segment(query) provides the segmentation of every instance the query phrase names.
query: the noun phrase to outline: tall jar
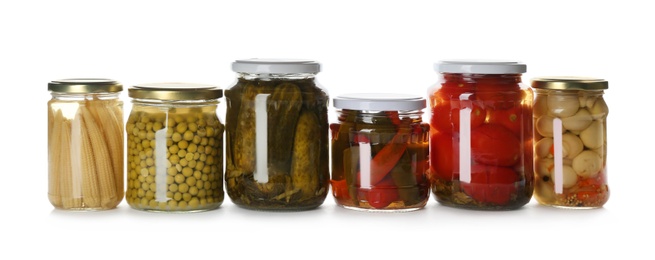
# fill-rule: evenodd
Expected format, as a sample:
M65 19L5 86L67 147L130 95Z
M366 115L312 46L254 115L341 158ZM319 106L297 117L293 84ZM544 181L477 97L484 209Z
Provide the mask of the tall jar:
M424 207L429 197L430 184L427 176L429 152L428 140L430 125L422 121L423 110L426 106L426 99L417 96L401 94L363 93L343 95L334 99L334 106L337 110L338 123L331 124L332 138L332 190L337 205L350 209L369 211L380 211L393 212L418 210Z
M237 74L236 83L226 91L227 111L227 149L227 166L226 173L227 193L235 204L244 208L268 210L302 210L316 208L324 202L329 188L328 121L327 116L328 94L314 79L320 70L319 62L306 60L246 59L233 62L231 67Z
M604 92L608 87L608 82L601 79L569 77L537 78L532 81L532 86L535 90L534 112L535 138L535 162L536 176L535 197L540 204L566 208L595 208L602 207L607 201L609 197L609 190L607 182L607 123L608 107L603 97Z
M49 199L54 208L70 210L98 210L113 209L122 201L124 192L123 150L124 146L123 130L122 102L119 97L123 88L120 83L109 79L66 79L51 82L47 85L52 97L48 104L48 125Z
M484 210L506 210L519 208L529 202L533 193L532 140L532 93L530 88L522 83L521 76L526 70L526 65L517 62L467 61L443 61L434 65L436 70L441 74L441 80L429 91L431 112L430 167L432 190L440 204L454 207Z
M134 86L128 90L133 106L126 126L128 146L128 175L126 199L131 208L148 211L175 212L195 212L216 209L222 204L224 198L223 181L223 138L224 126L217 116L216 109L223 92L215 86L185 83L157 83Z

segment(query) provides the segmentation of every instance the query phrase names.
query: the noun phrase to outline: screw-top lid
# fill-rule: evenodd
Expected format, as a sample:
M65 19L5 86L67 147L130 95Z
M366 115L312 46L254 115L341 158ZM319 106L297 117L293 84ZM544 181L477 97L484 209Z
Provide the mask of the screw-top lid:
M133 98L164 100L178 101L176 100L202 100L217 99L223 97L223 90L215 86L211 85L187 83L168 82L170 83L158 83L140 84L128 89L128 95Z
M123 85L114 80L99 78L74 78L70 79L64 79L60 80L52 81L48 83L48 91L78 94L91 93L116 92L123 91Z
M542 89L565 90L571 90L575 89L580 90L601 90L608 89L608 82L605 80L596 78L578 77L562 76L564 77L541 77L533 79L531 86L534 88Z
M403 111L420 110L426 107L426 100L419 96L405 94L383 93L350 93L352 94L347 94L336 97L333 101L334 107L340 109L363 110L386 111Z
M527 65L514 61L495 61L473 60L446 60L435 63L434 67L435 71L442 73L480 74L521 74L527 72Z
M312 60L278 59L262 59L255 58L251 59L237 60L231 64L233 72L260 74L258 73L277 74L302 73L316 73L320 72L320 64L317 62Z

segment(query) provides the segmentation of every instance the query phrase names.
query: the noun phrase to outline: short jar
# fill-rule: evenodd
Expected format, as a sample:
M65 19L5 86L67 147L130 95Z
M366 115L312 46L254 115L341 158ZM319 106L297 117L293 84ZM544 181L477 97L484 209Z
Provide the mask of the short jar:
M426 100L418 96L403 94L381 93L354 93L336 97L333 104L337 111L338 123L331 124L332 140L332 191L337 205L353 210L395 212L412 211L423 208L428 201L430 185L427 177L429 152L428 140L429 136L429 124L422 121L423 110L426 106Z
M440 204L453 207L482 210L507 210L520 208L531 200L533 191L532 148L532 93L530 87L522 83L521 75L526 72L526 65L518 62L508 61L443 61L435 64L435 70L440 73L441 79L429 92L431 109L430 166L432 190Z
M123 129L123 104L119 96L124 88L120 83L110 79L81 78L52 81L47 85L52 97L48 104L48 140L49 184L48 193L51 204L57 209L74 210L100 210L113 209L122 201L124 192L123 157L124 144Z
M259 210L304 210L316 208L324 202L329 189L328 121L327 117L328 93L316 82L316 76L320 71L320 63L309 60L262 59L248 59L232 62L232 70L237 73L236 83L225 92L227 105L226 130L226 176L227 192L233 203L244 208Z
M224 126L217 115L216 110L223 93L222 89L209 85L185 83L156 83L138 85L129 89L128 93L132 100L132 109L126 125L128 147L127 152L128 173L126 199L131 208L148 211L177 212L195 212L216 209L222 204L224 198L223 181L223 138Z
M600 208L609 200L609 190L607 180L607 118L609 110L603 96L605 91L608 87L608 82L602 79L573 77L545 77L532 79L532 86L535 91L534 111L535 139L535 173L536 177L535 198L541 204L551 206L567 208Z

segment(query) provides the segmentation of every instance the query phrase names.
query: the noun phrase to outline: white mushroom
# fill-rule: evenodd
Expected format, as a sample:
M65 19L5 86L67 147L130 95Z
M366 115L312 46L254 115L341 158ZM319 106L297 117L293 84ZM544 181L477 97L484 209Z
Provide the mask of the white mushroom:
M538 94L535 99L533 105L533 117L537 118L548 114L547 96L542 94Z
M552 115L560 117L568 117L574 115L578 110L580 106L579 104L579 100L577 95L554 94L548 96L547 101L549 111Z
M536 120L535 126L537 131L541 136L546 137L553 137L553 121L555 118L551 116L547 115L543 115Z
M597 101L597 96L588 96L586 100L586 102L585 106L588 108L592 108L595 103L596 99Z
M578 131L583 130L589 126L593 120L591 115L587 109L582 108L577 111L573 116L562 118L562 124L565 129L573 131Z
M604 118L607 116L608 112L608 107L606 103L602 97L599 97L590 109L590 111L589 111L591 115L594 119L599 119Z
M581 95L577 98L579 99L579 104L580 108L584 108L586 105L587 101L587 97L585 95Z
M603 159L603 165L605 164L606 158L606 144L605 144L600 147L592 150L593 151L599 154Z
M563 169L563 185L562 183L563 188L570 188L574 186L577 182L578 176L572 167L564 164Z
M570 133L565 133L567 134L563 134L562 139L563 157L571 159L575 158L579 153L583 151L584 147L583 143L579 137L575 135Z
M535 193L537 200L543 203L549 204L555 201L556 194L555 193L554 189L554 185L551 179L548 180L550 181L545 181L541 179L537 179L536 182L535 189Z
M535 147L535 151L536 155L540 158L550 158L553 156L550 152L550 150L553 145L553 139L551 138L542 138L536 143Z
M573 159L572 167L578 175L585 178L594 177L598 174L602 167L602 157L597 153L593 151L589 150L585 150Z
M552 170L554 167L554 160L549 158L544 158L540 159L535 160L535 168L538 175L542 177L547 176L551 177Z
M601 147L604 142L603 123L599 120L595 120L584 130L579 134L580 138L585 146L591 149L595 149Z

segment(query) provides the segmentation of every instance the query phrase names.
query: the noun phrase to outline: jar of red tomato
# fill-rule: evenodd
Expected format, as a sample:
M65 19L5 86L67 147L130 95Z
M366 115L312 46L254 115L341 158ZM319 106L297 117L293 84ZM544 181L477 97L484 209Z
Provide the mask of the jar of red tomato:
M521 77L526 71L526 65L518 62L492 61L443 61L435 64L435 70L441 74L440 82L429 90L431 114L430 129L430 176L432 191L440 204L453 207L486 210L506 210L519 208L529 202L533 194L532 109L532 93L530 88L522 82Z
M423 208L429 197L429 181L427 177L429 143L428 145L429 124L422 122L423 110L426 106L426 99L418 96L397 94L367 93L342 95L334 99L334 105L337 110L338 122L331 125L332 141L332 189L336 203L344 208L367 211L383 211L388 212L411 211Z
M568 208L595 208L602 207L609 199L609 190L607 182L607 126L606 120L609 110L603 96L604 90L608 88L608 82L603 79L571 77L547 77L532 79L532 86L535 90L534 112L535 138L535 170L536 174L535 189L535 197L538 202L543 205Z

